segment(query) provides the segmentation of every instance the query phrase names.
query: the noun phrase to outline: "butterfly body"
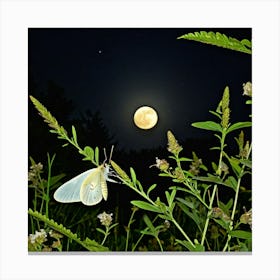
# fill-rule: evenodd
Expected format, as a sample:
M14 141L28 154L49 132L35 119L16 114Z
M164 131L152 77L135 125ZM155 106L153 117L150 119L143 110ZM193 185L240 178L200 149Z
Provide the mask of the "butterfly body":
M81 202L86 205L89 206L95 205L101 202L102 198L106 201L108 197L107 181L116 182L108 177L109 171L109 165L102 164L96 168L90 169L73 178L61 186L55 191L54 196L55 200L62 203Z

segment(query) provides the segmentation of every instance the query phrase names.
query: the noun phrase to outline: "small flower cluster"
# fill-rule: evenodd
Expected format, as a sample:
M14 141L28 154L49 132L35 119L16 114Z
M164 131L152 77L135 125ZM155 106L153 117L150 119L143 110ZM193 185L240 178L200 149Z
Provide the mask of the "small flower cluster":
M35 234L31 234L29 235L29 239L30 243L35 244L35 243L42 244L46 241L47 241L47 234L45 230L44 229L40 229L40 231L35 231Z
M230 112L229 106L230 98L229 89L227 86L224 91L221 103L222 113L222 119L221 124L223 128L227 128L229 126Z
M245 82L247 83L243 83L243 95L245 95L251 97L252 97L252 83L250 82Z
M55 249L61 252L62 246L60 239L64 236L59 233L52 230L51 230L47 233L44 228L39 230L40 231L35 231L35 234L30 234L28 238L28 250L31 251L38 251L49 252L53 250L51 249ZM48 235L52 238L56 240L50 245L46 244Z
M200 167L202 164L202 159L199 159L195 153L196 152L192 152L193 158L193 160L190 166L189 165L190 169L187 171L196 176L197 175L200 173Z
M43 167L43 166L40 162L37 164L34 163L30 168L30 171L28 173L28 181L31 181L34 185L37 181L38 183L38 178L40 173L42 173Z
M226 222L230 222L231 219L224 213L222 209L218 207L214 207L212 210L211 216L212 218L216 218L221 219Z
M171 131L168 131L167 134L168 143L168 147L167 150L173 154L176 155L178 155L180 151L182 151L183 148L179 145L175 137Z
M155 166L162 171L167 171L169 168L169 163L164 159L159 159L157 156L156 158L156 164L151 165L150 167Z
M245 213L241 215L240 220L241 223L245 224L249 224L249 225L252 230L252 209L251 209L247 212L245 208L244 209Z
M247 158L249 155L250 146L249 141L246 141L245 146L244 143L244 133L242 130L239 135L238 139L235 140L237 141L239 148L239 157L243 158Z
M97 217L100 221L101 224L107 227L109 227L112 223L113 217L112 219L113 213L107 214L104 210L104 212L98 215Z

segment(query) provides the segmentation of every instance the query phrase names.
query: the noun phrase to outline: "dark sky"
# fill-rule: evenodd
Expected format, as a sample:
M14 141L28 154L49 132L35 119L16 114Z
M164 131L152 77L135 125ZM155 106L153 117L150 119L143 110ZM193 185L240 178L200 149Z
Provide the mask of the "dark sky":
M232 121L237 120L248 120L248 107L242 94L242 84L251 80L251 55L186 40L176 40L177 37L190 32L208 30L204 28L190 29L186 28L152 29L131 28L61 29L37 29L31 28L29 32L29 70L41 90L45 91L48 79L63 87L66 97L73 100L75 107L75 115L87 109L100 112L104 123L120 146L128 149L151 148L166 144L166 131L171 129L179 140L201 136L201 131L190 126L192 122L215 119L208 111L215 109L227 84L230 88L231 98ZM140 105L150 105L158 111L159 121L156 127L148 131L139 130L133 123L133 113ZM251 29L210 29L208 31L217 31L238 39L251 39Z

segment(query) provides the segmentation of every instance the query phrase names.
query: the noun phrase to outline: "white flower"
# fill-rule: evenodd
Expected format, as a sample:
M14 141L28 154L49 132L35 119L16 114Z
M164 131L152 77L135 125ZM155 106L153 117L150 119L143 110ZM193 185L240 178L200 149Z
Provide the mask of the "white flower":
M40 229L40 231L35 231L35 234L30 234L29 237L31 243L34 244L36 242L41 244L47 240L47 234L45 230L44 229Z
M99 218L102 225L106 226L110 226L112 222L112 219L113 213L107 214L104 210L104 212L98 215L97 218Z

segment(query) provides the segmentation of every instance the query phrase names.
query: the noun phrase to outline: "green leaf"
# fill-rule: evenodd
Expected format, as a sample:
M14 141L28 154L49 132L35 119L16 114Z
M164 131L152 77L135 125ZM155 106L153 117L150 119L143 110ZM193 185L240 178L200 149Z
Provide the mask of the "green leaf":
M201 220L199 216L198 216L196 212L191 212L187 206L180 202L178 204L179 206L184 212L186 214L195 222L199 230L201 231L201 227L200 226Z
M186 199L180 198L176 198L178 201L182 203L188 207L192 209L195 209L195 206L193 202L185 200Z
M251 168L252 168L252 161L250 160L245 159L241 159L240 161L242 165L243 163L246 167Z
M171 218L169 216L161 214L157 215L162 219L164 220L168 220L171 221Z
M227 129L227 133L229 133L235 130L247 127L251 127L252 126L252 122L251 121L248 121L244 122L239 122L232 125Z
M244 239L252 239L252 233L250 232L245 231L241 230L234 230L236 231L231 231L230 234L233 238L234 237Z
M228 232L229 230L229 222L227 222L221 219L214 219L216 218L212 219L223 228L227 230Z
M154 189L156 188L157 184L154 184L150 186L147 192L147 196L149 196L150 192Z
M133 168L131 166L130 168L130 172L133 184L134 184L135 187L137 182L137 181L135 172Z
M232 176L230 176L225 180L224 185L225 185L231 188L235 191L236 191L237 186L237 182L235 178Z
M106 232L103 230L99 228L96 228L97 231L105 235L106 235Z
M158 213L162 213L162 212L159 208L159 207L152 205L151 204L144 201L137 200L133 200L132 202L131 200L131 204L132 204L137 207L141 209L150 211Z
M72 127L72 134L74 142L75 143L77 143L77 137L76 130L73 124Z
M252 47L252 45L251 41L248 40L248 39L245 39L241 40L241 43L246 46L250 48Z
M175 189L173 189L170 195L169 206L171 206L174 200L176 193L177 190Z
M156 230L151 221L147 215L144 215L143 217L144 221L150 230L153 234L153 235L157 235L157 234Z
M203 31L199 31L201 32L197 32L185 34L177 38L178 39L184 39L191 40L207 44L215 45L216 46L225 48L241 52L249 54L253 54L251 49L252 45L250 41L248 39L244 39L240 41L234 38L226 36L225 34L222 34L218 32L215 33L211 31L209 32Z
M92 148L90 146L86 146L83 151L85 156L91 160L92 160L94 156L94 152Z
M228 159L233 170L236 172L237 176L239 176L241 172L242 168L239 166L240 160L239 160L235 158L231 157L232 158L228 158Z
M95 161L98 166L99 164L99 149L97 145L95 148L95 154L94 152L95 156Z
M210 182L218 184L222 184L223 183L222 179L217 176L214 176L210 174L207 175L209 176L197 176L193 178L200 181Z
M87 238L83 241L78 237L76 233L72 233L69 229L65 228L62 224L59 224L53 220L48 218L40 213L29 208L28 213L28 214L43 222L50 227L66 236L70 239L74 240L75 241L90 251L108 251L108 248L103 246L99 244L94 240Z
M210 110L209 112L214 115L218 117L220 119L222 119L221 115L218 113L214 111Z
M188 241L182 240L184 241L176 239L175 241L179 244L183 245L186 248L190 251L194 251L198 252L205 251L205 249L203 245L199 244L195 244L195 247L193 247L193 245Z
M192 123L192 126L198 128L208 130L222 132L222 128L220 124L212 121L206 121L202 122L198 122Z
M193 159L182 157L183 158L179 158L180 163L182 161L189 161L189 162L193 161Z
M50 187L51 187L61 180L63 178L67 175L65 174L58 174L60 175L52 176L50 179L50 184L49 182Z

